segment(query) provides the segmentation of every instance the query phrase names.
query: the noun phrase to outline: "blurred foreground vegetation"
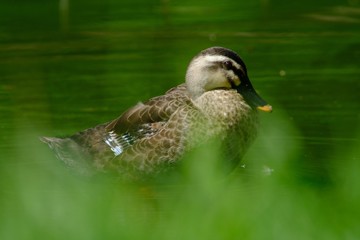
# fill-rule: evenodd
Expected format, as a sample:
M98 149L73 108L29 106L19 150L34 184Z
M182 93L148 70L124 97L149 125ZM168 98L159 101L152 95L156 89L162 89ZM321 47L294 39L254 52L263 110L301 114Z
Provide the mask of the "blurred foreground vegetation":
M36 137L31 134L14 149L20 161L3 163L1 169L0 239L237 239L357 239L360 235L358 225L360 190L359 160L360 148L358 144L349 147L347 153L339 152L334 156L334 162L340 162L348 158L347 164L337 164L331 167L330 180L327 184L313 184L303 180L299 174L302 170L290 165L291 159L296 158L296 142L282 141L284 147L273 149L266 159L271 169L259 159L261 146L273 148L274 136L280 137L282 133L277 131L276 134L259 140L251 150L245 168L240 168L229 175L224 175L213 166L218 154L206 148L192 154L186 159L179 178L169 175L147 184L126 184L118 182L114 176L102 175L91 179L75 176L61 165L44 145L35 142L29 137Z

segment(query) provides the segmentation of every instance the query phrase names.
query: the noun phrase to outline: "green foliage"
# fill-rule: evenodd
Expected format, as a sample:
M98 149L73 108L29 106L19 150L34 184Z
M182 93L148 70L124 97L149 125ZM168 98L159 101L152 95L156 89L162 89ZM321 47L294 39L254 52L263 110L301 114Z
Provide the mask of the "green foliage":
M298 143L294 143L286 148L274 148L271 142L266 143L265 149L270 148L266 157L268 166L274 167L272 172L264 172L258 158L260 154L250 153L247 162L248 166L228 175L215 167L218 156L216 148L202 149L189 155L182 167L181 177L174 180L170 174L153 183L139 185L119 182L112 176L103 175L90 179L74 175L57 162L45 145L34 141L35 136L31 133L17 143L16 160L2 164L1 173L0 239L187 239L354 239L359 236L357 222L360 211L358 204L360 195L358 167L359 144L350 147L347 153L339 153L338 162L343 158L348 159L347 164L333 169L332 176L335 184L324 187L310 185L298 178L298 170L289 165ZM272 129L269 138L284 137L282 130ZM253 148L264 145L264 141L258 141Z

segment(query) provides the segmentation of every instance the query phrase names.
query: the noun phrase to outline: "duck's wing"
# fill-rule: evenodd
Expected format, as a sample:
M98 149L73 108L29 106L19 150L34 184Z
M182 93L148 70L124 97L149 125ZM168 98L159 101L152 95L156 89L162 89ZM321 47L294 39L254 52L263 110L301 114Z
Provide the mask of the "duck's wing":
M180 107L185 104L192 104L187 92L186 85L182 84L178 86L171 89L161 96L155 97L143 103L139 103L125 112L119 117L111 122L106 126L106 131L114 133L118 135L122 135L128 133L136 131L140 128L147 128L145 127L155 128L168 120L173 113Z
M185 83L167 91L164 95L152 98L146 102L138 104L124 112L121 116L111 122L105 127L106 135L104 138L105 143L109 146L114 155L117 156L123 153L127 149L142 139L154 136L160 131L167 122L173 113L183 106L192 105L192 102L188 95Z

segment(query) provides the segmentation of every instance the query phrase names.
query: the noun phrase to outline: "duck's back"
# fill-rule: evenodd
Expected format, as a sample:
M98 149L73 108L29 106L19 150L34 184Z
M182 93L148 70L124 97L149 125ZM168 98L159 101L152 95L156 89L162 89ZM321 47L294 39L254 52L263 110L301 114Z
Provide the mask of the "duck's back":
M108 123L101 124L93 128L86 129L66 138L42 137L41 140L49 145L54 151L57 157L66 163L66 165L72 168L76 168L79 172L87 174L97 171L115 170L122 175L136 174L143 175L153 174L160 171L174 162L182 155L186 146L186 135L189 118L195 119L198 113L187 94L186 86L183 84L169 90L163 95L151 99L143 103L139 103L126 111L118 118Z

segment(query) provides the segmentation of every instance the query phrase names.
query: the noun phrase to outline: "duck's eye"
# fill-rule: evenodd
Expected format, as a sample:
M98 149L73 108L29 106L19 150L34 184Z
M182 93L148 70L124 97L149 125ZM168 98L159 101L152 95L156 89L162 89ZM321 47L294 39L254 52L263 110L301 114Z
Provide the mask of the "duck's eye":
M232 62L230 61L224 61L223 64L224 68L228 70L232 68Z

